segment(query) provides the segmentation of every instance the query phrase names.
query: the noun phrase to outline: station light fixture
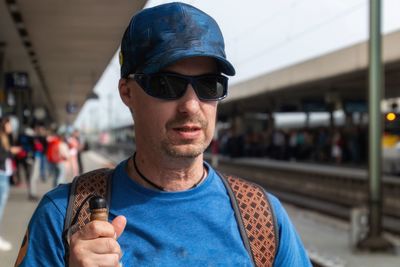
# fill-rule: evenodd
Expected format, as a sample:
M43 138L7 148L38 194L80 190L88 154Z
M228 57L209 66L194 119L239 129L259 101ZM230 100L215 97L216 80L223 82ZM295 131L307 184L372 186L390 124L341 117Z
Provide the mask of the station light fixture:
M396 120L396 116L397 117L395 113L394 112L390 112L386 114L386 120L391 121L392 121Z

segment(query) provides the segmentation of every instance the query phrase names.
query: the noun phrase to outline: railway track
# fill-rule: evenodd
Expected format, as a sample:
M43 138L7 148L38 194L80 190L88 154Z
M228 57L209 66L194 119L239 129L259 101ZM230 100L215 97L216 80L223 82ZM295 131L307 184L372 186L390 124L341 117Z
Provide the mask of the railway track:
M350 221L351 209L366 206L368 199L368 182L365 171L360 170L318 167L314 165L284 163L271 161L266 162L250 160L225 160L221 159L219 163L218 169L223 172L237 175L258 183L277 196L283 201L288 203ZM398 178L384 178L382 187L383 193L383 224L384 230L396 234L400 234L400 177Z

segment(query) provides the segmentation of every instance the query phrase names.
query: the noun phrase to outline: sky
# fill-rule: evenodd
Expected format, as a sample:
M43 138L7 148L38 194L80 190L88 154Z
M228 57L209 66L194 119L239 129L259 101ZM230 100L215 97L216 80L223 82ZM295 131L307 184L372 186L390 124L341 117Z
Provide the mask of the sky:
M195 6L209 14L217 21L224 35L227 58L235 67L237 74L229 80L230 85L282 68L367 40L368 36L368 0L249 0L245 1L233 0L194 0L190 1L181 1ZM132 123L131 115L120 99L117 88L119 76L118 50L95 87L94 91L99 95L100 100L89 100L83 107L75 122L75 126L84 130L114 128ZM384 34L392 32L400 29L400 21L398 13L400 6L400 0L382 0L382 30ZM173 1L149 0L147 7Z

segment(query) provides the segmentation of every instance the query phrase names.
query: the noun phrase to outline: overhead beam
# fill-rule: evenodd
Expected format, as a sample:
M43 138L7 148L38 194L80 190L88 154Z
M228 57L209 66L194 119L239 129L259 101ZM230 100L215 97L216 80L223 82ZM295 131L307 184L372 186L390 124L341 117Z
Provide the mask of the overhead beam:
M20 12L20 8L15 0L6 0L7 7L10 14L13 20L19 34L22 43L25 47L28 57L29 57L34 69L41 84L41 89L46 97L48 109L51 110L55 110L54 100L51 97L46 81L39 63L39 60L36 53L31 41L29 34L24 23L23 17ZM57 119L57 114L52 114L53 119Z

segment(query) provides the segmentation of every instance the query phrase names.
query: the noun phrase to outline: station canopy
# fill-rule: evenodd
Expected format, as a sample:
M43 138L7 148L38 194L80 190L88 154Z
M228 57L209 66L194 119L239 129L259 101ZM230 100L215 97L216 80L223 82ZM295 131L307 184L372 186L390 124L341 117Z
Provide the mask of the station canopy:
M28 74L31 93L30 101L31 106L36 107L44 106L48 109L54 120L62 123L73 120L76 114L68 114L66 106L75 107L71 113L78 112L120 45L120 41L125 28L133 14L142 9L146 2L141 0L132 1L128 0L115 1L103 0L87 0L83 1L73 0L64 1L56 0L8 0L0 2L0 58L2 67L0 73L20 72Z

